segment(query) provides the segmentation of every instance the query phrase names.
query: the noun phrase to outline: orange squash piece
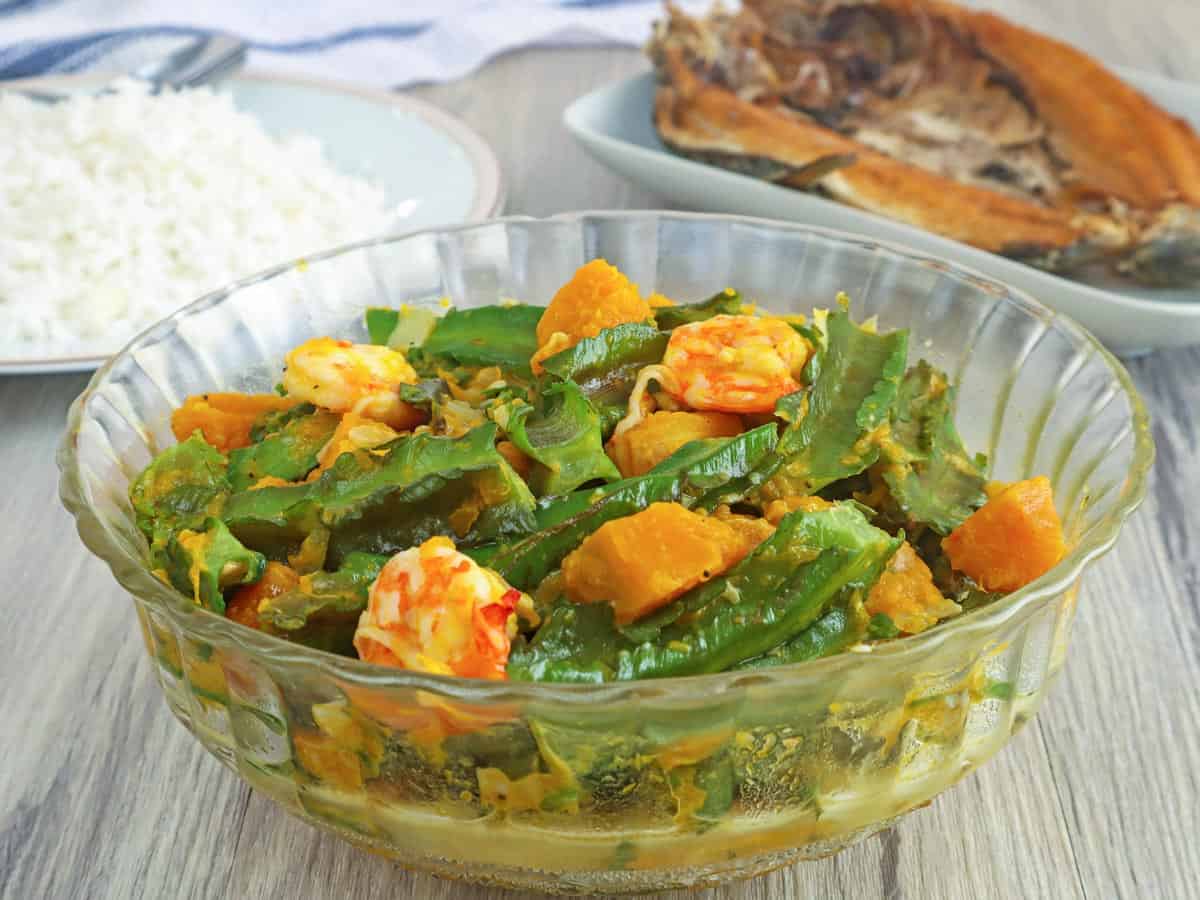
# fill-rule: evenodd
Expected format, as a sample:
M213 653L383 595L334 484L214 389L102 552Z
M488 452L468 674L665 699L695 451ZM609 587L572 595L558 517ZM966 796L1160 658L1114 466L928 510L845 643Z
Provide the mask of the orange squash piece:
M714 412L677 412L659 411L648 416L629 429L613 437L608 444L607 452L625 478L643 475L688 442L699 439L734 436L742 432L742 423L739 417L731 414Z
M942 619L958 614L961 610L957 604L943 596L934 584L931 571L908 542L904 542L893 556L884 572L869 592L865 606L867 612L872 615L882 613L887 615L902 633L916 634L932 626Z
M557 291L535 328L539 349L530 360L534 373L541 373L543 360L574 345L584 338L597 335L601 330L625 323L646 321L654 316L651 307L640 295L636 286L616 268L603 259L595 259L578 269L570 280Z
M625 624L647 615L692 588L735 565L756 545L748 533L716 518L695 513L676 503L655 503L639 513L606 523L565 558L562 568L567 595L575 602L611 602L617 623Z
M223 453L251 444L249 433L254 422L264 413L289 409L301 401L272 394L208 393L190 396L172 415L171 424L173 433L179 441L185 440L197 430L201 431L205 441Z
M728 506L719 506L713 513L714 518L731 527L738 535L742 543L742 556L747 555L774 533L776 526L764 518L730 513Z
M533 460L519 449L516 445L509 441L499 441L496 446L497 451L503 456L513 469L523 478L527 478L533 466Z
M263 575L257 582L239 588L234 592L226 606L226 617L247 627L259 629L258 609L262 601L294 590L299 585L299 576L292 568L274 561L269 561Z
M942 545L953 567L967 575L987 591L1011 592L1029 583L1053 568L1063 558L1065 547L1061 522L1054 506L1050 481L1044 475L1011 484L995 495L942 541Z
M815 495L791 495L786 497L769 501L763 509L763 516L772 526L777 526L787 514L801 509L805 512L815 512L833 507L833 503Z

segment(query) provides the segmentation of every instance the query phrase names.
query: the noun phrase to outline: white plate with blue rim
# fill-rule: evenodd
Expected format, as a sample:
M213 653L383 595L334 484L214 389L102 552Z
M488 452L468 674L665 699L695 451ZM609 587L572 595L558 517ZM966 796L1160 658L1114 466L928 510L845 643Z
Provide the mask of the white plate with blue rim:
M320 141L326 158L341 172L365 178L381 188L393 215L387 232L402 232L480 220L501 214L506 196L500 166L491 148L461 121L427 103L405 95L344 84L249 71L221 82L217 90L230 93L236 107L255 116L272 136L308 135ZM0 375L92 371L126 342L124 337L106 353L74 352L69 348L16 347L0 338ZM58 92L93 89L106 79L90 76L69 76L0 82L0 90L11 87ZM264 267L287 260L266 260Z
M609 168L684 208L790 220L865 235L967 266L1027 292L1047 306L1074 318L1119 355L1134 355L1152 350L1200 344L1200 288L1156 289L1113 280L1083 282L1058 276L923 230L817 196L686 159L665 149L653 126L654 75L649 73L603 87L573 102L563 114L566 127L591 155ZM1133 70L1117 69L1119 75L1165 108L1200 128L1200 86Z

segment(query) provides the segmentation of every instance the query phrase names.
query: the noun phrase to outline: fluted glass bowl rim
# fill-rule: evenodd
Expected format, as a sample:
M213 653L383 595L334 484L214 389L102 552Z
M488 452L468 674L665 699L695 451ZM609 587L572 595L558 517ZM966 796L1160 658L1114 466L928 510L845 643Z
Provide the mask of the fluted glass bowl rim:
M690 698L750 685L778 684L835 677L842 669L874 666L894 672L949 641L984 640L1010 622L1031 616L1071 587L1089 564L1112 548L1124 523L1144 498L1155 453L1148 413L1126 369L1094 336L1067 316L1047 308L1030 295L959 264L946 262L886 241L826 228L748 216L644 210L640 211L577 211L547 217L505 216L474 223L380 236L344 245L247 276L202 297L140 333L100 368L70 408L66 430L57 455L62 503L75 519L78 532L86 547L108 565L117 581L134 596L164 612L190 637L229 646L280 666L303 666L345 683L368 688L422 689L476 703L548 701L586 705L640 698ZM152 575L145 561L128 552L92 507L90 487L75 445L84 422L88 400L103 384L116 365L142 347L162 341L183 321L226 300L238 291L300 267L368 248L429 236L449 235L535 221L583 224L590 220L717 222L812 234L824 239L891 255L900 263L951 273L1044 322L1054 321L1106 365L1129 400L1134 448L1130 468L1111 511L1087 533L1050 572L1002 599L919 635L874 645L870 654L849 653L752 672L732 672L602 684L561 684L470 679L387 668L311 648L251 629L196 606Z

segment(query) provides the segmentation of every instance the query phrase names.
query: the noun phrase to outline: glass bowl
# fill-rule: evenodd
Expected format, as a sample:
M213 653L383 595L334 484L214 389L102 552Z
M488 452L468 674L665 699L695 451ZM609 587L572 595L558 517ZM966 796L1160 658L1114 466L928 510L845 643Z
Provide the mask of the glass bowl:
M1036 712L1065 656L1081 571L1113 545L1123 521L1141 500L1154 453L1145 410L1122 366L1080 327L1017 291L957 267L864 239L813 228L743 218L664 213L586 213L541 220L514 218L372 241L280 267L205 297L139 336L97 373L73 407L60 456L62 495L84 541L132 595L148 651L171 711L217 758L293 814L410 867L450 877L557 892L634 891L716 883L835 853L920 807L993 755ZM882 328L911 328L913 353L947 370L959 386L958 424L969 449L988 452L992 477L1007 480L1041 473L1051 476L1072 549L1056 568L1026 588L923 635L781 669L593 686L547 685L464 680L379 668L266 636L198 608L151 576L127 495L129 481L172 439L168 416L188 394L210 390L270 390L287 349L317 334L364 339L362 312L367 305L435 304L444 296L467 308L511 297L544 304L580 264L598 255L612 261L642 287L682 300L699 299L729 285L772 312L807 312L847 291L856 317L878 316Z

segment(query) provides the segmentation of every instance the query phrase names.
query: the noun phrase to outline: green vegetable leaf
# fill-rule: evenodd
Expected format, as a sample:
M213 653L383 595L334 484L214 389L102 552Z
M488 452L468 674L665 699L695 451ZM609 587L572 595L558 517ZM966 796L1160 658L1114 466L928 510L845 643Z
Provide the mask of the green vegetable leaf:
M546 498L540 501L536 512L537 532L508 547L481 547L478 552L466 551L479 562L498 570L512 585L528 590L533 588L590 534L606 522L641 511L652 503L675 501L690 504L711 485L746 471L767 453L774 442L775 426L765 425L732 438L691 441L645 476L615 482L599 487Z
M163 545L171 532L184 528L200 528L207 517L219 513L230 490L227 474L227 459L197 432L186 440L167 449L157 456L135 480L130 489L130 496L138 527L154 545Z
M369 589L388 558L382 555L353 552L346 556L340 568L333 572L317 572L302 578L299 588L263 600L258 607L258 620L262 630L294 642L345 655L354 655L352 642L359 618L367 604Z
M788 496L812 494L827 485L865 470L879 457L877 432L887 422L907 356L907 331L898 331L883 335L870 332L853 323L845 311L828 315L824 341L806 367L805 378L808 387L778 400L775 414L787 424L773 452L744 476L732 480L701 498L700 505L708 509L724 503L736 503L754 494L762 501Z
M289 423L295 419L311 415L318 410L315 405L307 403L301 403L282 410L269 410L263 413L256 419L249 432L250 439L254 443L261 441L268 436L279 432ZM277 391L282 396L286 396L286 391L282 390L281 385Z
M415 545L437 534L451 535L466 543L482 543L529 533L535 527L534 500L527 486L495 449L496 427L489 422L456 439L419 433L390 443L384 456L345 454L316 482L314 498L321 509L321 520L331 531L329 555L335 564L353 550L390 554Z
M432 412L434 405L441 400L449 395L449 387L444 379L436 378L434 379L424 379L414 384L400 384L399 389L399 396L402 401L412 406L423 409L428 412Z
M668 477L677 481L677 487L671 491L672 498L689 505L711 485L738 476L751 468L768 453L775 441L775 425L765 425L731 438L703 439L689 442L645 475L567 494L542 498L535 513L539 531L546 530L587 509L613 493L626 490L644 479L660 481Z
M344 588L352 588L366 599L370 587L389 558L384 555L359 552L352 552L347 555L338 569L332 573L314 573L314 584L319 586L325 583L320 579L327 578Z
M433 330L438 319L433 310L424 306L405 306L400 310L376 307L368 308L365 314L365 323L371 344L387 346L394 350L406 351L422 344Z
M543 496L570 492L589 481L600 480L609 482L619 480L620 473L604 451L599 420L595 410L574 382L565 381L545 386L539 393L538 407L520 401L500 406L493 412L511 441L537 464L528 478L535 493Z
M883 335L868 332L852 322L847 312L830 313L827 320L827 346L815 356L810 369L812 380L803 416L783 432L777 451L785 459L763 494L780 496L810 494L831 483L865 470L878 458L879 449L871 434L887 422L903 374L907 351L907 331L898 331Z
M553 529L567 520L583 512L614 492L626 490L639 479L631 479L575 491L565 494L548 496L538 499L535 513L536 527L533 535L523 540L528 550L538 536ZM492 567L492 560L502 553L507 554L515 546L495 543L461 549L469 556L481 565Z
M209 517L203 524L203 531L183 529L171 535L166 547L167 574L172 584L182 592L191 597L196 604L218 614L223 614L225 606L222 590L236 585L253 583L262 576L266 563L264 555L248 549L235 538L220 519Z
M662 643L682 639L672 631L682 623L694 623L706 605L714 605L718 614L730 613L715 602L731 590L728 583L734 578L732 594L744 598L747 588L754 590L776 580L781 597L790 605L782 581L811 569L805 577L823 606L833 602L842 590L867 589L875 582L904 537L894 538L871 524L856 504L843 503L815 512L796 511L784 517L774 534L759 546L753 554L728 573L702 585L663 608L623 629L626 635L640 642ZM789 634L778 640L770 641L760 653L764 653L791 638ZM809 606L812 617L798 626L797 631L816 618L822 608ZM761 613L751 612L748 620L761 621ZM763 596L768 599L772 589L763 589ZM822 581L823 574L838 573ZM768 618L778 618L778 613L768 613ZM741 656L743 660L758 653ZM744 609L735 615L747 615Z
M911 523L928 525L942 535L948 534L986 501L986 479L980 465L967 454L954 423L954 392L945 375L922 360L908 372L901 383L891 418L891 440L882 444L883 478L898 506Z
M313 482L283 486L274 486L244 491L231 495L221 514L222 519L240 541L263 552L271 559L285 561L289 554L297 552L306 536L319 526L320 522L317 505L313 500Z
M875 581L902 541L871 525L855 506L843 504L815 512L795 511L784 518L774 534L732 570L696 588L645 619L619 630L598 613L555 619L551 647L588 644L592 652L573 661L557 653L552 659L539 631L508 673L513 679L576 680L627 680L725 671L742 661L759 657L788 642L818 620L835 601L855 591L865 592Z
M587 509L613 492L627 488L635 479L630 479L590 488L578 490L567 494L545 497L540 499L535 514L539 532L549 529Z
M807 410L809 391L805 390L799 390L781 398L776 402L775 413L777 418L790 425L798 424L803 418ZM810 365L809 372L813 371L814 367Z
M577 604L564 601L552 609L529 643L516 642L511 648L506 671L510 679L520 681L548 681L578 683L598 683L614 680L617 676L615 664L620 652L627 649L628 643L615 628L612 605L606 604Z
M776 443L778 433L775 424L767 424L732 437L699 439L687 443L652 469L649 475L672 475L680 478L680 489L684 504L689 505L698 498L709 496L731 480L745 476L770 455Z
M867 640L875 640L892 639L899 635L900 631L890 616L885 613L876 613L869 621L867 629Z
M690 822L702 829L719 823L732 805L735 792L735 773L730 749L728 745L695 764L672 768L669 773L669 783L677 804L676 821ZM696 803L697 792L703 799Z
M565 381L570 380L576 383L600 415L603 434L607 436L626 412L627 403L639 371L646 366L660 362L669 337L653 326L643 323L627 323L606 329L543 361L545 370Z
M419 347L423 354L465 366L494 366L530 375L529 359L537 350L536 326L544 310L540 307L525 305L491 306L462 310L451 309L437 321L429 335Z
M609 715L597 710L597 715L603 717L602 723L595 717L584 718L560 714L562 710L548 705L529 710L529 726L541 756L553 771L562 773L566 782L578 789L578 803L598 812L614 813L642 808L659 798L666 799L666 779L652 754L651 743L639 733L642 719L627 712Z
M387 346L389 337L396 327L400 317L399 310L387 308L371 307L366 310L364 318L370 341L373 344Z
M341 418L335 413L320 411L306 415L294 416L283 420L277 431L263 435L255 444L230 451L228 477L233 491L244 491L264 477L271 476L290 481L301 479L317 466L317 456L332 436Z
M572 494L563 505L542 513L540 521L552 523L540 525L540 530L490 555L489 565L511 585L523 590L531 590L559 565L564 557L607 521L633 514L656 502L679 500L679 480L672 476L645 476L615 483L602 490Z
M806 661L836 654L870 636L868 629L866 613L859 602L835 605L795 637L763 655L737 664L736 669L760 669Z
M468 543L483 543L530 533L535 527L534 500L527 487L495 449L496 426L490 422L457 439L426 434L402 437L372 452L344 453L320 478L310 484L282 487L268 487L233 495L223 515L235 535L278 558L296 551L299 541L319 525L330 529L329 560L334 566L354 550L389 554L420 543L436 534L452 535Z
M732 315L740 314L742 305L741 295L730 287L703 301L692 304L683 304L658 308L654 310L655 319L660 329L668 331L682 325L705 320L721 314Z

